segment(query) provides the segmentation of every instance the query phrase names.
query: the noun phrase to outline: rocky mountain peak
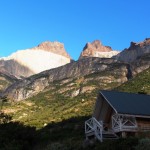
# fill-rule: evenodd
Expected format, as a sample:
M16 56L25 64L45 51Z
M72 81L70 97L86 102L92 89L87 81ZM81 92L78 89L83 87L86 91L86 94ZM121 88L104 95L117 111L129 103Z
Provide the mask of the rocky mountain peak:
M106 58L109 58L119 53L118 51L113 51L111 47L109 46L103 46L101 42L102 41L96 40L95 39L92 43L88 42L89 43L86 43L85 47L84 47L79 59L86 57L99 57L104 58L102 57Z
M90 44L93 46L97 49L102 46L102 45L101 41L97 40L95 40Z
M26 77L42 72L42 71L54 68L70 63L71 60L69 55L66 51L63 44L58 42L51 42L47 41L42 43L36 47L28 49L23 50L19 50L16 52L7 57L3 58L0 58L0 70L3 68L9 73L18 78Z
M65 56L63 57L71 58L67 52L66 51L64 47L64 44L56 41L54 42L46 41L44 42L43 42L36 47L32 48L35 50L42 50L54 53L60 55Z
M149 53L150 53L150 38L146 38L144 41L140 42L132 42L130 43L130 47L123 50L121 53L117 55L118 59L118 60L126 62L132 62L136 60L137 58Z
M107 46L103 46L101 42L102 41L96 40L95 39L92 43L88 42L85 46L83 50L84 51L89 51L87 50L92 51L106 52L112 51L111 47Z
M146 38L144 41L140 42L131 42L129 49L129 50L133 50L137 48L142 48L148 45L150 45L150 38Z

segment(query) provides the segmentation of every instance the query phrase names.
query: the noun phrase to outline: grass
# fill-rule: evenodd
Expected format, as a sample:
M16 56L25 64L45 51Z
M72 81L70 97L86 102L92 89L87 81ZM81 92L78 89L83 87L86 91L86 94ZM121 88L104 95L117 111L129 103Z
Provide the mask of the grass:
M75 117L86 116L91 115L93 107L95 101L95 97L90 96L92 97L91 98L85 95L81 95L77 97L73 98L65 97L61 94L57 93L54 94L50 92L52 91L46 91L48 92L41 93L23 102L19 102L14 105L11 104L4 107L5 111L11 107L12 112L8 114L11 115L13 120L22 122L26 125L34 126L38 129L42 128L45 124L47 124L51 122L59 122L63 120L69 119L73 117ZM82 100L84 96L84 103ZM13 113L13 109L14 111L16 113ZM15 111L18 110L17 112Z

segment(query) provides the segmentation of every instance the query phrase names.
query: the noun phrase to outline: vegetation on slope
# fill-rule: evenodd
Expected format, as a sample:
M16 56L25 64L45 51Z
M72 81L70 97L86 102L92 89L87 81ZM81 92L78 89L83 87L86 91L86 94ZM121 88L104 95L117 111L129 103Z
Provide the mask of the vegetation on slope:
M138 74L135 78L130 80L127 82L116 88L117 90L122 91L136 93L150 94L150 68Z
M20 102L16 103L6 103L3 108L3 111L11 116L11 121L18 122L18 132L25 134L20 131L20 128L23 128L23 124L25 126L24 131L26 134L26 127L31 128L31 135L32 141L34 141L30 144L27 138L24 139L28 141L22 143L26 148L26 142L33 148L38 149L52 149L53 146L60 147L70 147L70 149L77 149L82 148L82 143L85 137L84 134L84 121L88 119L91 115L92 110L96 99L96 94L85 94L75 97L76 98L64 97L62 93L61 95L53 90L48 90L37 95L25 101ZM7 129L6 133L11 131L6 128L3 128L3 133ZM15 144L18 140L19 150L20 146L20 141L16 138ZM78 145L76 148L73 146ZM18 136L16 132L15 136ZM34 142L37 141L36 145ZM16 128L12 130L17 130ZM32 145L34 143L35 147ZM14 126L9 123L10 125ZM36 137L34 138L32 136Z

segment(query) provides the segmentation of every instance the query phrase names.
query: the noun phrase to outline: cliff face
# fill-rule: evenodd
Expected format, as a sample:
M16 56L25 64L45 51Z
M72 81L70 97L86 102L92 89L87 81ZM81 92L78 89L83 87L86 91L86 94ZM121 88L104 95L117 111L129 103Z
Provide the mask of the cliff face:
M88 58L87 58L74 62L73 62L64 66L46 71L17 82L11 86L5 91L5 95L7 95L10 99L14 99L16 101L22 100L32 96L42 91L52 83L54 82L52 81L57 81L67 79L73 79L83 77L87 75L96 73L100 73L104 74L103 76L107 78L108 74L115 76L115 77L109 77L110 83L116 77L116 81L122 83L126 81L127 81L128 75L128 64L125 64L117 62L112 59L89 58ZM119 76L119 80L117 79Z
M134 76L149 68L150 68L150 53L148 53L138 58L134 61L131 63L130 64L132 71L132 75Z
M45 42L39 45L39 46L32 49L21 50L16 52L11 55L7 57L3 58L0 59L0 68L4 68L6 70L11 74L19 78L23 77L27 77L41 72L49 69L54 68L70 63L71 59L70 57L65 50L63 44L62 44L58 42Z
M120 52L118 51L113 51L111 47L109 46L103 46L101 42L98 40L96 40L91 43L87 43L83 49L82 53L80 55L79 59L81 59L87 57L94 57L107 58L111 58L113 56L118 54Z
M117 59L120 61L127 62L129 63L134 61L139 57L143 56L150 53L150 38L146 38L143 42L135 43L136 42L131 42L130 47L128 49L124 49L122 52L117 55Z

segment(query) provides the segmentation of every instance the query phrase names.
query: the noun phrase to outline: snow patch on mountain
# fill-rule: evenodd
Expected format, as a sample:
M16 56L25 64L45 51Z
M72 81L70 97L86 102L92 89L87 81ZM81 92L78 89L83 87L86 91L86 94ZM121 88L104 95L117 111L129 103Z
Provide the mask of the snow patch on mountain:
M39 50L25 49L27 50L20 50L7 57L4 57L0 59L5 61L9 60L13 60L17 62L22 65L27 67L35 73L38 73L43 71L46 70L58 67L64 65L68 63L70 63L70 58L67 58L63 56L42 50L43 49Z
M105 52L101 52L95 51L94 56L95 57L106 58L110 58L120 53L119 51L115 51Z

